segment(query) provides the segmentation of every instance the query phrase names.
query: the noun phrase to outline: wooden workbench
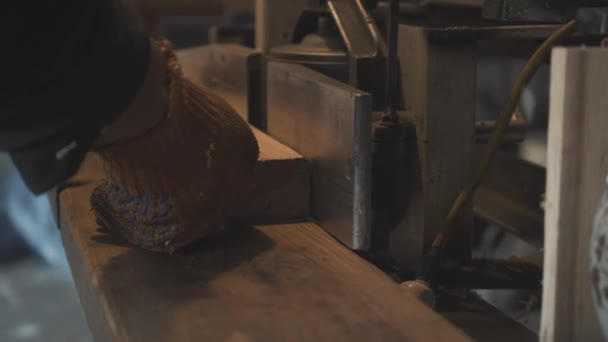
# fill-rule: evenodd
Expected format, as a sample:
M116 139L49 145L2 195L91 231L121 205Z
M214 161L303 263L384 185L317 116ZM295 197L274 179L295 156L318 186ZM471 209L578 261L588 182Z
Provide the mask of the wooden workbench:
M233 227L176 255L171 256L142 251L99 228L89 206L89 195L101 178L100 166L95 158L88 158L74 180L87 180L88 184L61 191L58 211L63 239L77 287L94 337L99 341L403 341L461 341L469 339L446 320L410 296L383 273L338 243L315 224L305 222L273 225Z
M474 339L480 341L533 341L537 338L526 329L481 301L466 299L442 300L440 316L413 298L383 273L336 241L318 226L305 220L310 210L310 179L308 163L302 156L254 128L260 149L256 179L255 199L244 213L251 225L231 228L174 256L156 254L137 249L97 226L89 204L89 195L102 178L99 161L89 157L72 181L86 184L62 190L58 199L52 198L76 285L93 335L97 341L353 341L462 341ZM198 84L199 66L194 53L178 52L185 72Z

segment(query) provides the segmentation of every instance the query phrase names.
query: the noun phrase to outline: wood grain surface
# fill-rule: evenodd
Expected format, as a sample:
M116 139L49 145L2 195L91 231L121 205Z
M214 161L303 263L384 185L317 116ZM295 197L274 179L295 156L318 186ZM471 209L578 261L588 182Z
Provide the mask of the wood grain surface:
M309 163L304 157L288 147L278 142L256 128L252 127L260 148L255 178L256 182L253 198L247 208L243 211L241 219L249 222L264 223L289 220L298 218L302 219L308 217L310 213L310 197L311 185Z
M251 222L270 222L308 217L310 213L310 196L311 186L309 162L300 154L254 127L250 126L255 134L260 150L257 169L255 193L252 200L239 219ZM209 47L196 47L175 52L180 62L184 75L196 84L202 86L201 74L206 63L203 59L209 56L201 51ZM225 93L218 93L235 108L244 119L248 121L248 111L245 98L247 94L237 93L229 96ZM224 47L236 54L245 54L246 47L232 45ZM206 88L212 91L216 89Z
M89 196L96 182L88 185L67 189L60 194L61 227L63 239L83 305L93 334L98 341L465 341L469 339L441 317L401 290L399 286L374 267L345 248L314 224L300 223L254 227L250 226L232 227L174 256L155 254L135 248L99 228L90 209ZM100 173L98 165L89 159L74 180L98 180Z
M603 341L591 298L590 253L590 239L595 211L604 188L604 180L608 171L608 116L605 111L608 106L608 89L605 85L608 74L605 62L608 58L608 50L601 48L556 48L553 52L552 59L547 168L547 182L545 212L545 249L543 291L543 305L541 329L541 341Z

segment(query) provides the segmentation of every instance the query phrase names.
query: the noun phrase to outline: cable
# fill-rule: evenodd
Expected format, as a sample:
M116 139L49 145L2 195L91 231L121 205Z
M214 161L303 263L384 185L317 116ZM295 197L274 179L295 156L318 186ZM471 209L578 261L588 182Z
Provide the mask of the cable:
M518 77L513 87L509 98L502 110L497 121L496 126L486 147L479 164L465 188L459 193L443 223L441 228L433 243L431 250L428 257L432 259L426 266L421 275L423 279L427 277L434 267L438 264L437 260L441 255L440 251L448 240L454 224L462 209L470 200L476 189L486 173L500 144L503 135L519 102L522 91L550 51L552 47L568 36L574 29L576 24L575 20L571 20L556 31L537 49Z
M399 13L399 0L389 0L389 11L387 33L388 56L386 62L386 72L385 99L386 111L384 114L383 120L389 122L398 122L399 118L397 114L397 99L396 90L398 86L397 81L398 65L397 48Z

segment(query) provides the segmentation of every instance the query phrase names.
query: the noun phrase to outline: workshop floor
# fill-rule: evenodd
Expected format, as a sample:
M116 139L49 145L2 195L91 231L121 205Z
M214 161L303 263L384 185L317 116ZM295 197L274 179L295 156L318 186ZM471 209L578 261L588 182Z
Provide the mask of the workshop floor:
M64 267L51 266L34 257L27 258L0 265L0 341L11 342L33 341L64 342L84 342L92 340L71 275Z
M48 201L45 197L33 197L21 180L6 155L0 154L0 342L28 342L32 341L57 342L86 342L92 340L67 263L59 232L53 220Z

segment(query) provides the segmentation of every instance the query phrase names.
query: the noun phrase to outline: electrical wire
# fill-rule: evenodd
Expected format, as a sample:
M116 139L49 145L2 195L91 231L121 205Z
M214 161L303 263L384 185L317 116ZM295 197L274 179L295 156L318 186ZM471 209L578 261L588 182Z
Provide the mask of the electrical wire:
M382 120L395 123L399 122L399 118L397 114L397 98L396 91L398 87L397 80L398 69L397 46L398 33L399 11L399 0L389 0L389 9L387 33L388 56L386 62L386 71L385 100L386 110Z
M471 199L476 189L485 175L502 140L504 133L519 102L523 89L529 82L550 51L552 47L568 36L574 29L576 24L575 20L571 20L556 31L548 38L543 43L535 52L519 75L513 87L509 98L503 108L497 120L496 126L485 149L479 164L472 175L468 183L463 190L459 193L443 223L440 231L433 242L432 248L429 254L431 258L436 259L441 255L440 251L449 239L449 235L452 231L455 222L463 208ZM437 259L427 265L432 268L437 265ZM429 274L422 274L423 279ZM425 273L433 271L427 269Z

